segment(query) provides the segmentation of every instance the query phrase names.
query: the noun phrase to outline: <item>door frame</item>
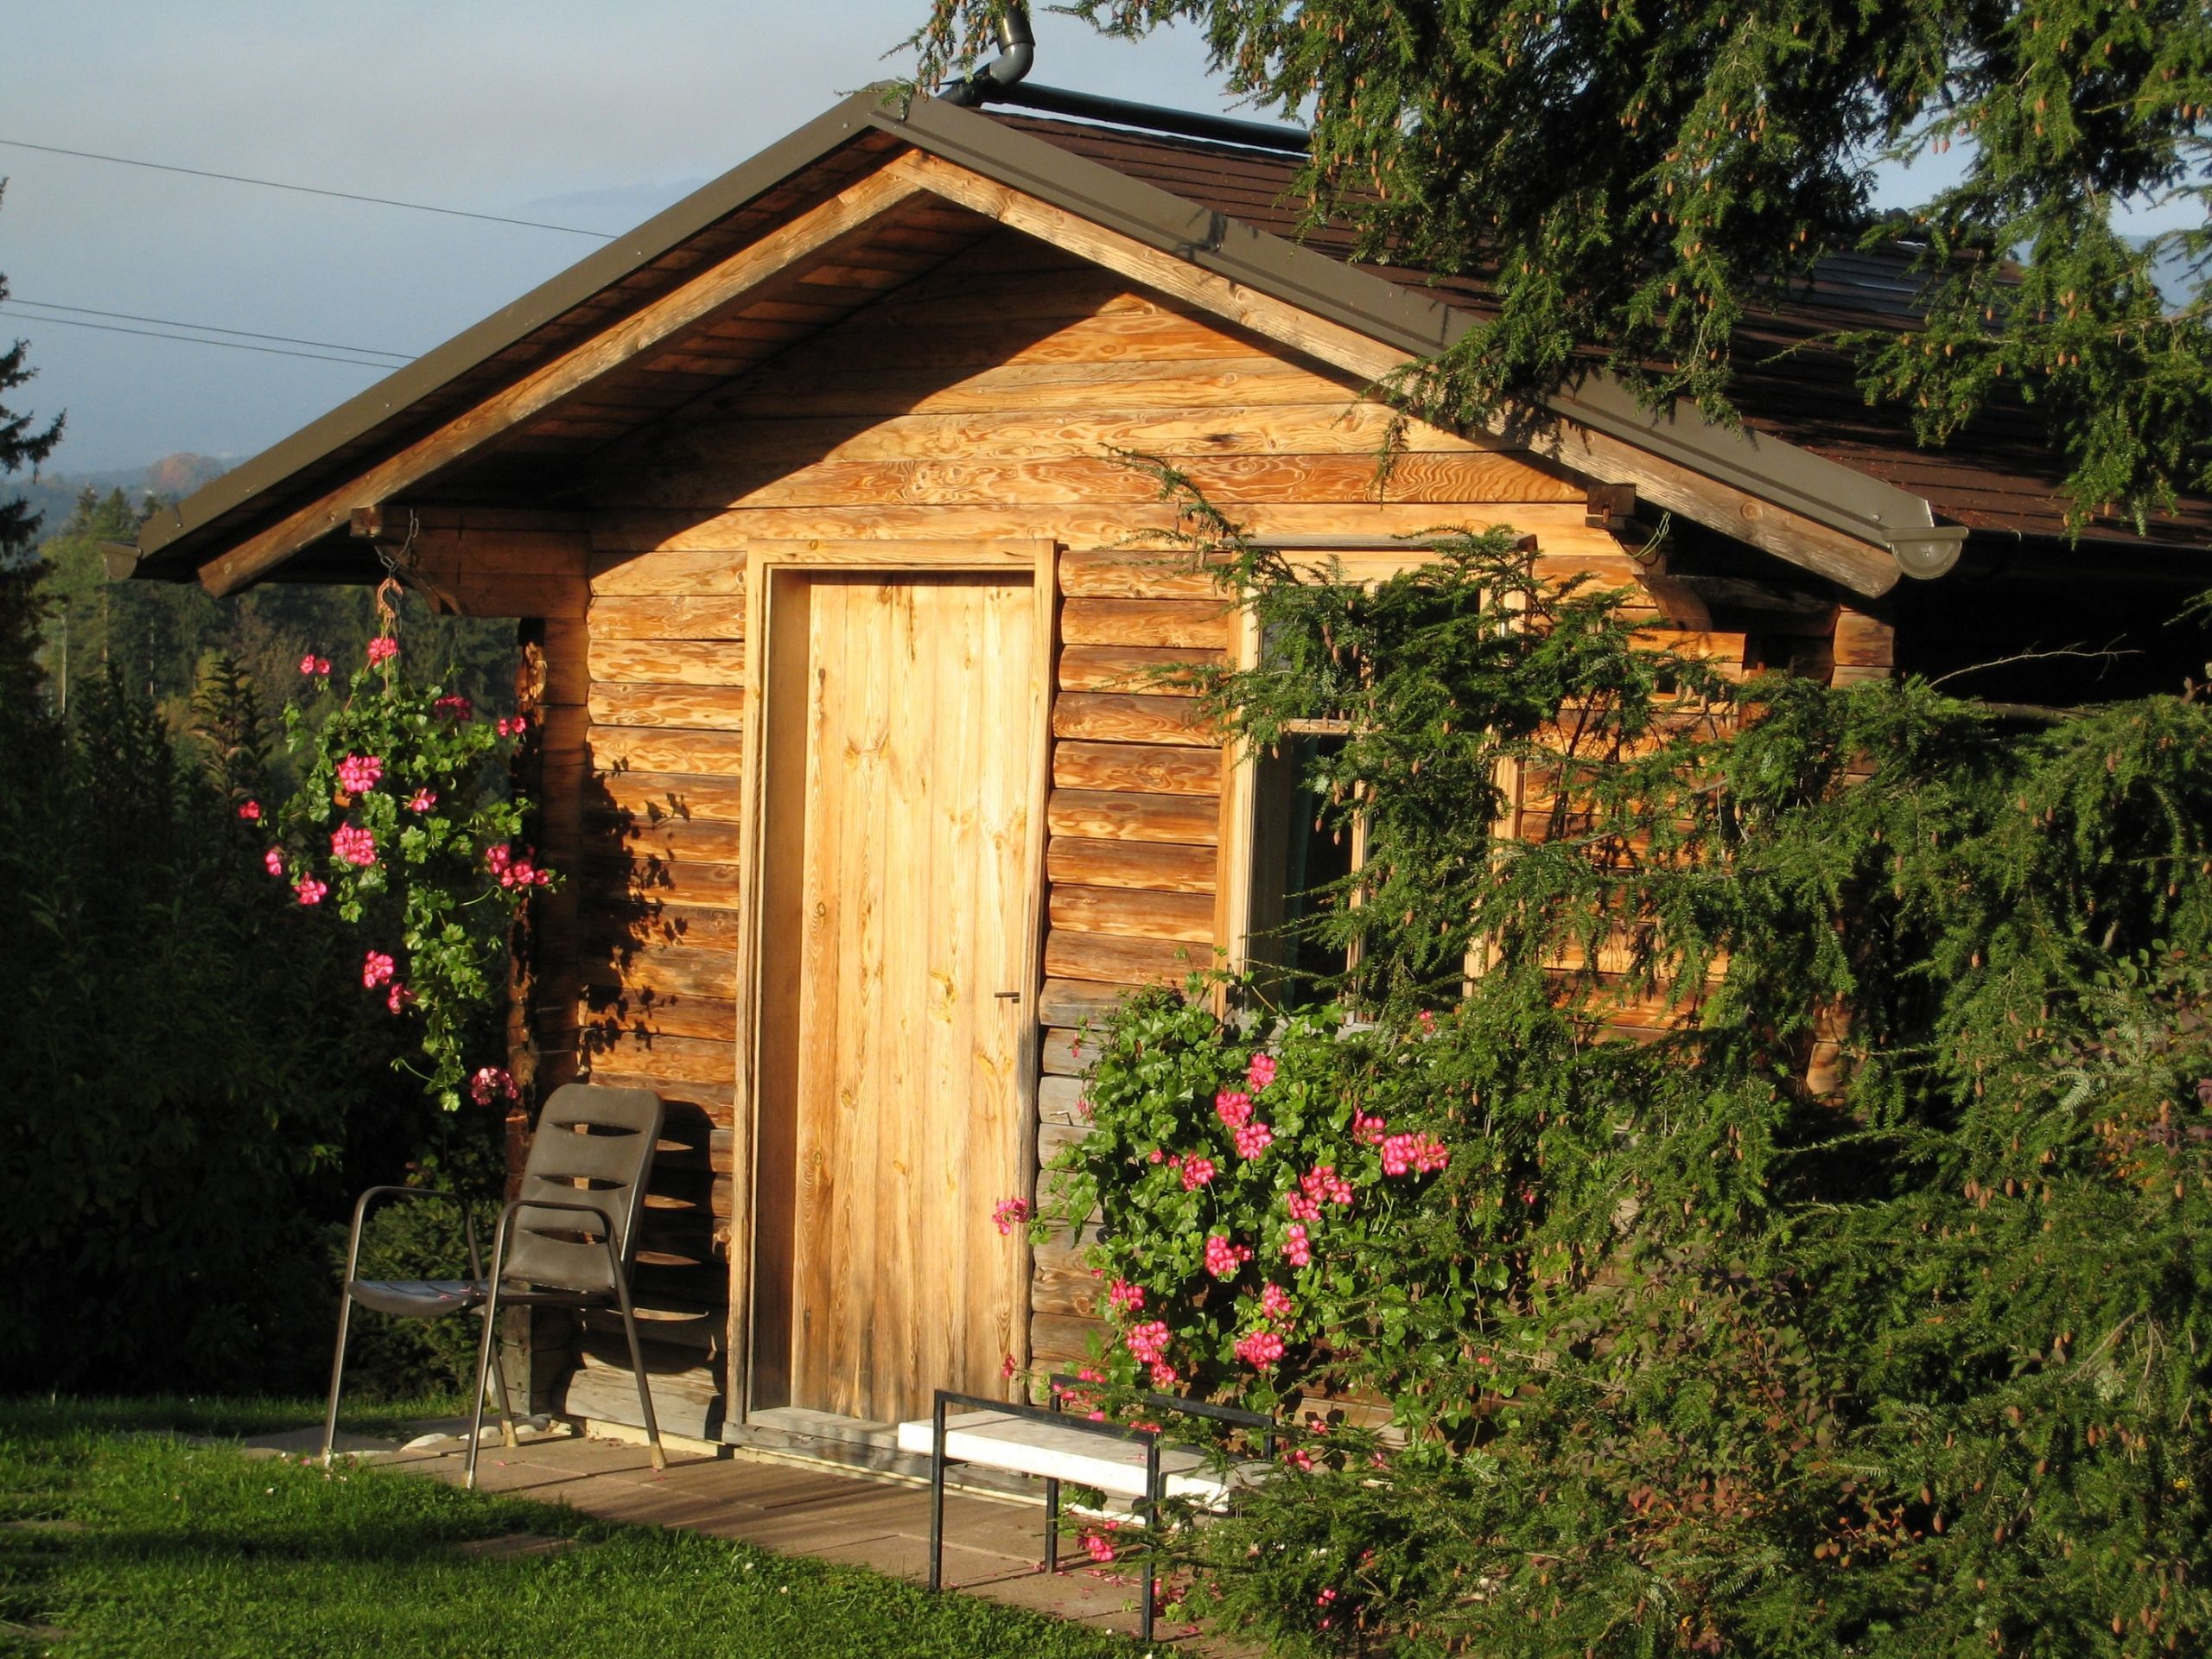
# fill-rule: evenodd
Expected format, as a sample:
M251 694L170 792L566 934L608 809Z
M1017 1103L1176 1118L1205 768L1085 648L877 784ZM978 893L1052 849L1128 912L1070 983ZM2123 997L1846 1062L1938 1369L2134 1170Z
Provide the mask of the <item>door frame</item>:
M741 879L731 1166L730 1266L725 1414L732 1427L747 1421L754 1411L753 1344L759 1210L759 1144L762 918L766 883L760 879L771 698L776 696L769 671L774 628L797 588L811 575L827 572L909 576L944 574L1028 575L1035 614L1028 797L1031 820L1025 857L1020 959L1025 1020L1016 1078L1020 1137L1016 1167L1033 1171L1037 1157L1036 1096L1040 1046L1036 1004L1041 990L1045 853L1058 619L1058 543L1048 539L990 538L961 542L755 541L744 548L747 617L740 839ZM1027 1304L1015 1309L1014 1360L1025 1370L1031 1357ZM1034 1275L1027 1236L1020 1239L1023 1284Z

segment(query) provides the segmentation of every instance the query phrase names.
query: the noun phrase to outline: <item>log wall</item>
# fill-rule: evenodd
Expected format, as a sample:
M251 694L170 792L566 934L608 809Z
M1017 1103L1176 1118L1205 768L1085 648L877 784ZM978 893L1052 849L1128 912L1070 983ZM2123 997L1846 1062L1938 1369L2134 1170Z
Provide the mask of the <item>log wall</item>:
M1152 480L1107 452L1139 449L1180 467L1219 505L1262 535L1374 537L1503 523L1535 537L1539 571L1632 583L1638 569L1611 534L1590 524L1582 482L1527 457L1414 423L1405 454L1378 487L1375 455L1390 419L1346 377L1027 238L1003 232L608 452L579 483L590 537L588 613L545 624L547 785L574 788L575 918L546 921L572 943L582 1014L571 1030L542 998L537 1023L547 1073L653 1086L670 1101L672 1149L656 1191L639 1284L658 1324L650 1362L677 1432L717 1433L727 1332L734 1107L741 1056L736 1025L747 549L759 542L1050 538L1059 543L1042 957L1039 1157L1080 1135L1077 1028L1135 985L1177 981L1224 947L1223 757L1191 700L1154 671L1230 649L1230 620L1207 578L1128 550L1132 536L1176 524ZM1067 1250L1046 1250L1032 1282L1032 1357L1042 1363L1078 1358L1094 1329L1095 1285ZM604 1386L605 1332L594 1333L569 1391L571 1410L622 1417L622 1390ZM1748 662L1745 636L1701 636L1709 654ZM572 850L549 823L548 856Z

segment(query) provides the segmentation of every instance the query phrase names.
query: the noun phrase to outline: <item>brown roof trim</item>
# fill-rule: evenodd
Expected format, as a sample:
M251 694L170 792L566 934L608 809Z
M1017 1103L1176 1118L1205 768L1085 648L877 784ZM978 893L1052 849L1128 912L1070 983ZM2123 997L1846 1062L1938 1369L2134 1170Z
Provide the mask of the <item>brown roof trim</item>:
M972 111L921 99L902 112L889 106L882 86L856 92L810 124L202 490L141 530L136 575L188 579L193 569L159 556L263 493L275 487L730 213L868 130L877 130L1415 357L1436 354L1476 321L1432 296L1270 234ZM1913 556L1964 537L1964 531L1938 526L1926 499L1775 438L1718 426L1685 407L1665 421L1646 413L1615 380L1599 377L1539 401L1542 411L1624 442L1896 556L1912 574L1939 574L1948 558L1914 569Z

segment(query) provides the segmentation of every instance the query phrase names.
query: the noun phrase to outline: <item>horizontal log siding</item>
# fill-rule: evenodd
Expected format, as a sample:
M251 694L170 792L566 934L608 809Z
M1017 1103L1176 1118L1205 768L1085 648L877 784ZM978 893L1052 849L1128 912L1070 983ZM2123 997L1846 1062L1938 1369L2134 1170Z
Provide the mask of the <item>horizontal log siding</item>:
M736 860L746 550L754 541L1050 537L1061 543L1046 857L1039 1141L1045 1156L1081 1133L1078 1028L1135 985L1173 982L1216 959L1223 782L1219 747L1173 665L1228 658L1231 622L1209 576L1126 545L1133 532L1175 524L1153 480L1107 454L1115 446L1160 454L1235 516L1266 533L1385 537L1447 524L1513 523L1560 556L1626 566L1611 538L1584 526L1581 485L1522 457L1415 423L1405 456L1379 486L1373 452L1391 418L1349 379L1021 238L1001 234L604 454L587 480L592 540L584 954L594 1075L644 1080L679 1100L710 1179L687 1200L722 1226L734 1180L728 1115L737 1055L709 1029L736 997L735 910L744 893ZM1095 1287L1068 1248L1041 1251L1033 1289L1032 1357L1040 1364L1079 1358L1096 1333ZM592 1383L593 1398L619 1410L619 1390Z

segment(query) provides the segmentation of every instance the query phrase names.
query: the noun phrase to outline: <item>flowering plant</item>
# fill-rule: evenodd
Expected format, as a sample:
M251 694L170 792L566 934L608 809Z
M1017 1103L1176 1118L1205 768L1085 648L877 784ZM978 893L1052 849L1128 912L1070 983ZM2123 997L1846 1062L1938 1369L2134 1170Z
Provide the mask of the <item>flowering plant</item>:
M456 1109L471 1072L465 1050L474 1016L505 991L504 964L510 928L530 892L554 880L519 843L526 804L505 788L505 760L527 728L525 716L491 726L476 721L467 700L408 679L399 643L388 629L370 643L339 704L317 723L308 711L334 695L328 659L310 654L301 661L307 707L296 701L283 710L286 733L303 772L300 790L275 816L277 841L262 855L268 874L289 884L299 905L329 903L342 919L362 927L365 940L360 983L396 1018L419 1020L421 1064L402 1059L448 1110ZM480 1103L514 1092L504 1070L480 1066L466 1086Z
M1038 1242L1098 1213L1100 1241L1089 1252L1113 1338L1095 1358L1109 1389L1231 1395L1269 1413L1318 1374L1344 1377L1373 1335L1402 1327L1397 1276L1378 1284L1364 1269L1397 1242L1394 1235L1452 1160L1440 1129L1457 1119L1424 1054L1427 1025L1395 1040L1376 1031L1347 1031L1342 1009L1332 1005L1286 1016L1262 1034L1168 991L1135 998L1084 1041L1089 1135L1055 1159Z

